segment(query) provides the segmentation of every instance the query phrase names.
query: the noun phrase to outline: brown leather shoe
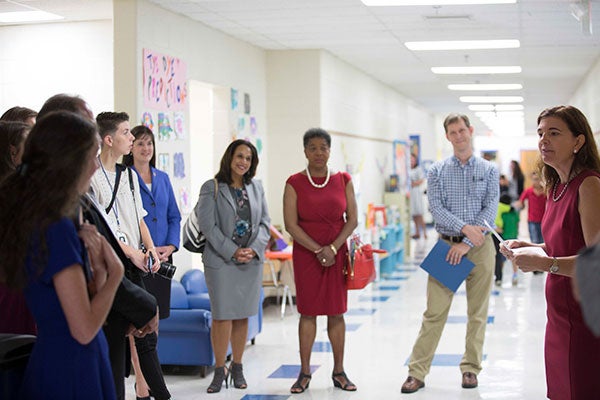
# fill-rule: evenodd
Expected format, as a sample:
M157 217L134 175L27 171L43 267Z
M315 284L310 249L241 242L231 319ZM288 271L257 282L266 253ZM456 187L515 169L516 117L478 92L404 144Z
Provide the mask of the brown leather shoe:
M411 376L408 376L406 380L403 384L401 388L401 392L404 393L413 393L417 391L425 386L424 382L417 379Z
M468 388L466 389L475 388L479 385L478 384L477 375L471 372L464 372L462 378L462 388Z

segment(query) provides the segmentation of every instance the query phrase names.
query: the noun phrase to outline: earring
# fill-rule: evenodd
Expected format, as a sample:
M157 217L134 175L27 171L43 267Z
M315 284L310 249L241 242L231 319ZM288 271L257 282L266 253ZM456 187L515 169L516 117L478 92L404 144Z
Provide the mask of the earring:
M573 151L574 154L577 154L578 150L576 147Z

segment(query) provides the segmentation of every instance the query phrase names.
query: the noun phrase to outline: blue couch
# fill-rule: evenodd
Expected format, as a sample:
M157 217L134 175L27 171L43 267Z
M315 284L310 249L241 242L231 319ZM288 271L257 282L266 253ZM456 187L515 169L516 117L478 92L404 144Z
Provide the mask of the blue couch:
M203 271L196 269L191 269L184 274L180 282L174 279L171 282L171 305L170 316L166 319L160 321L158 341L158 354L161 364L201 366L200 374L203 378L206 373L206 367L214 365L215 361L210 336L212 317L210 309L210 301ZM248 329L248 339L254 345L257 334L262 331L262 303L264 296L261 289L261 302L258 314L249 318Z

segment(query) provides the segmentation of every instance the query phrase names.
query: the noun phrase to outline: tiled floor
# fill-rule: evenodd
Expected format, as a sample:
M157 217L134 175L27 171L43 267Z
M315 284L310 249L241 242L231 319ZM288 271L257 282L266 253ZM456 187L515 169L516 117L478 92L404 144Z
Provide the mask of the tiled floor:
M182 369L178 371L167 371L166 380L175 399L233 399L240 400L329 399L441 399L445 400L492 399L507 400L520 399L533 400L546 398L543 358L543 340L545 320L544 275L521 275L518 286L512 287L510 266L506 263L502 288L491 287L492 292L484 352L483 370L479 377L479 387L475 389L462 389L458 364L463 352L466 321L466 298L463 286L458 290L430 372L425 381L427 387L413 394L400 394L400 387L407 375L406 364L419 329L425 305L425 291L427 274L418 267L419 261L434 244L435 238L428 241L413 242L414 259L399 267L391 279L374 283L362 291L352 291L349 295L349 310L345 317L347 326L345 370L358 387L358 392L350 393L333 388L331 378L332 358L325 328L325 317L318 318L318 331L311 361L313 374L309 389L303 394L291 395L289 389L299 372L299 362L297 338L297 315L292 314L288 306L285 318L280 319L279 308L273 305L265 307L263 331L257 338L255 345L247 347L244 357L244 372L250 387L244 390L223 387L219 394L207 394L206 389L212 378L212 369L204 379L199 376L197 369ZM127 382L127 399L134 399L132 377Z

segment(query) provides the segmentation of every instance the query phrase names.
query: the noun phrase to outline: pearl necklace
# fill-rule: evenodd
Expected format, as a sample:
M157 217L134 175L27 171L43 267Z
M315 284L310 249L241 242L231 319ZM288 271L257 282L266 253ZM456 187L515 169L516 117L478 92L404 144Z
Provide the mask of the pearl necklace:
M327 173L326 178L323 184L315 184L310 174L308 166L307 166L305 170L309 181L312 186L316 188L323 188L328 184L330 177L330 170L328 166L327 168Z
M573 176L568 180L558 196L557 198L556 194L556 190L558 185L558 181L554 184L552 196L552 200L555 202L559 201L563 196L564 195L569 184L572 180L575 177Z

